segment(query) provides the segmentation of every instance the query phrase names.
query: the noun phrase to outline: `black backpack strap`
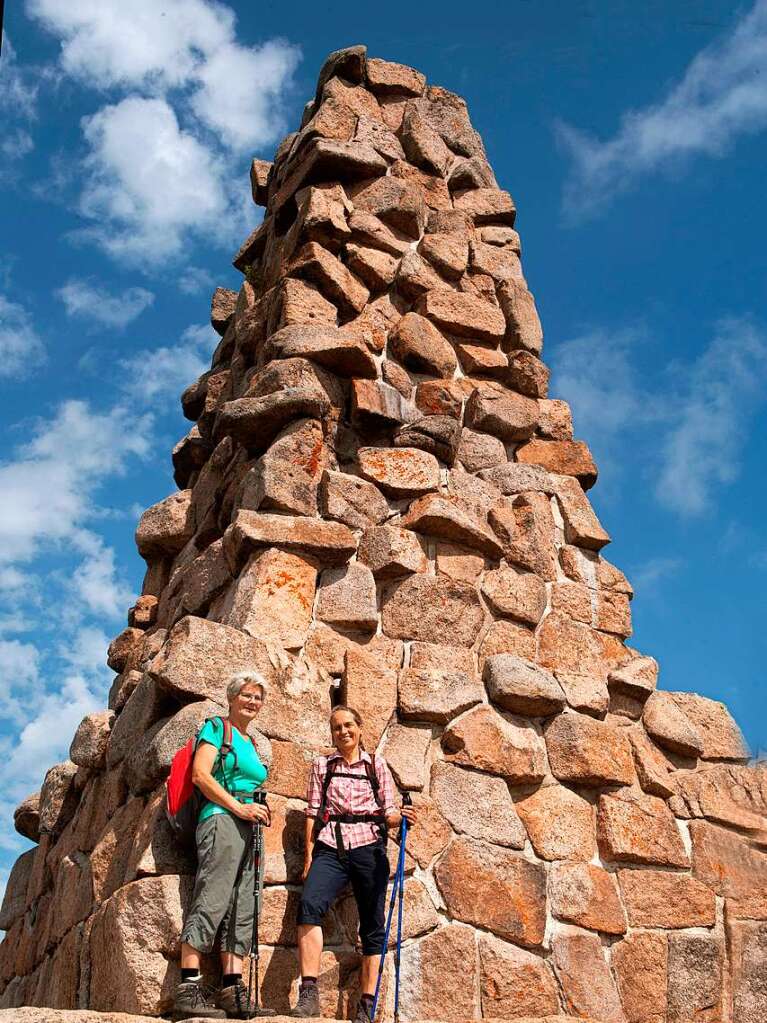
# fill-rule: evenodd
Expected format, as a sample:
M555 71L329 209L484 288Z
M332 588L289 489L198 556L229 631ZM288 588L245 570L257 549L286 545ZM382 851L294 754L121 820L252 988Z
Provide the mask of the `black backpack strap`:
M223 734L221 750L222 752L226 748L228 752L234 752L232 734L232 726L230 720L227 718L219 717L223 727Z
M328 759L326 763L326 769L322 784L320 805L315 818L314 830L315 838L321 828L327 821L327 795L329 786L337 769L337 767L341 762L340 758L334 757Z
M388 838L388 826L386 823L384 814L385 808L383 798L380 789L380 783L377 772L377 763L375 754L370 754L370 761L365 761L366 769L373 793L381 815L381 819L377 824L382 842L386 845Z
M383 811L384 807L383 802L383 798L380 791L380 782L377 773L377 766L375 754L370 754L370 760L364 760L366 773L373 792L374 797L379 808Z
M199 742L199 734L208 723L217 721L221 723L223 731L222 741L211 769L211 775L221 768L222 773L222 783L225 790L229 793L224 766L225 757L231 753L234 758L233 770L237 768L237 755L233 745L232 725L229 719L219 715L207 718L198 732L195 742L195 751Z

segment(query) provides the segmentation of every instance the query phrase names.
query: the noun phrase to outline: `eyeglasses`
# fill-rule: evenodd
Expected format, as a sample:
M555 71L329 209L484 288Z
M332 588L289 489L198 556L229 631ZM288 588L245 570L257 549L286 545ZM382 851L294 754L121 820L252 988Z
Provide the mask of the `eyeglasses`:
M263 702L263 695L247 695L242 693L238 696L243 702L250 703L259 703Z

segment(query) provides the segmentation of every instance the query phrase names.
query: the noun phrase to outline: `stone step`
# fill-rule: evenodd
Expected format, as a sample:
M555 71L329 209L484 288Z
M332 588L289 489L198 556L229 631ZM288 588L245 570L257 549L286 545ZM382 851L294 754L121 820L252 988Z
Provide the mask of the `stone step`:
M0 1009L0 1023L153 1023L158 1017L140 1016L116 1012L99 1012L87 1010L68 1010L32 1007L21 1007L10 1009ZM557 1015L542 1017L528 1017L517 1019L513 1023L570 1023L577 1018L580 1023L603 1023L597 1019ZM285 1023L293 1018L285 1015L284 1016L258 1017L266 1023ZM185 1023L207 1023L207 1017L193 1017ZM347 1022L321 1018L316 1023L345 1023ZM411 1023L443 1023L443 1021L425 1020ZM501 1023L501 1021L488 1018L484 1023ZM462 1021L451 1021L451 1023L465 1023Z

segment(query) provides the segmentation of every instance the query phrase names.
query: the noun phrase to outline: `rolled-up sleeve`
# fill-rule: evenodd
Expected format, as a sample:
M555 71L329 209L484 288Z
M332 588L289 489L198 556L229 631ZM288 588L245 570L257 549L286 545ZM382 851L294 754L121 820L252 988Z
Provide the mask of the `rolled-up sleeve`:
M314 759L310 772L307 793L307 806L305 812L307 817L316 817L320 807L321 801L323 775L322 770L322 758Z
M395 802L396 794L396 790L391 772L385 760L380 757L376 757L376 765L378 776L381 796L384 808L384 813L387 815L400 811Z

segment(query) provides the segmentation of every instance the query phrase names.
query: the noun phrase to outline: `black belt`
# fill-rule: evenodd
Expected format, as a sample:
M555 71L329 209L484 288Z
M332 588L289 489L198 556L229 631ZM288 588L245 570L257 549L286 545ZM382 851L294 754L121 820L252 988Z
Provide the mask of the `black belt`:
M323 819L326 823L331 822L335 825L334 830L336 842L336 850L339 859L343 861L347 859L347 851L343 844L341 829L341 824L370 823L377 825L381 832L381 837L385 837L387 829L384 813L345 813L325 814Z

